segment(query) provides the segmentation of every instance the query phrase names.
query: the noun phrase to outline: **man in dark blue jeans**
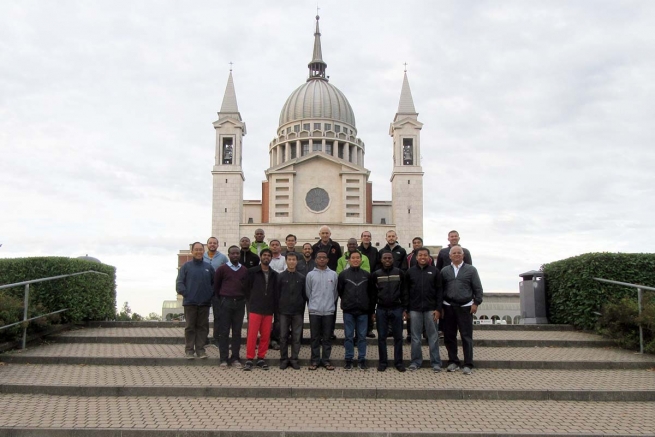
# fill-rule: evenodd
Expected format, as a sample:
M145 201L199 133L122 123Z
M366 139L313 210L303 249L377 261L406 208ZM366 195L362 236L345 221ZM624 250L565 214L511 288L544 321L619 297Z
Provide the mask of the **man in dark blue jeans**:
M349 267L339 274L337 290L340 298L343 314L345 338L344 344L345 348L345 370L352 370L354 355L354 338L355 332L357 337L358 359L358 366L360 370L366 370L366 336L368 325L368 316L371 291L370 274L361 268L362 254L356 250L348 253L348 261Z
M239 263L240 248L236 246L231 246L228 251L229 262L222 265L216 270L214 282L214 292L218 300L219 334L220 367L230 366L241 368L242 366L239 360L239 354L241 343L241 333L245 311L245 297L243 286L246 279L248 270ZM231 343L229 338L230 330L232 334ZM231 356L227 356L231 349Z
M402 270L393 266L393 256L390 252L386 252L381 255L382 268L372 273L370 280L372 284L371 312L377 306L373 316L377 321L379 358L378 371L385 371L388 365L387 348L386 341L389 334L389 326L391 326L394 340L394 366L399 372L404 372L402 349L403 319L406 318L405 310L408 306L408 297L404 282L405 278Z

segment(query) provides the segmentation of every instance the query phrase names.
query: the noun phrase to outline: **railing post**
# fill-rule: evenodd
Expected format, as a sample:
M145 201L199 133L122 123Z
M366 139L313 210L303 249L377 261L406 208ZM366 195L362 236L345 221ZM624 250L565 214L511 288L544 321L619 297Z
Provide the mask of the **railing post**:
M23 330L22 342L22 346L21 349L26 349L27 329L28 310L29 298L29 285L31 284L25 284L24 307Z
M639 324L640 352L642 354L644 354L644 349L643 328L641 321ZM637 288L638 296L638 313L640 318L641 318L642 312L642 290L641 288Z

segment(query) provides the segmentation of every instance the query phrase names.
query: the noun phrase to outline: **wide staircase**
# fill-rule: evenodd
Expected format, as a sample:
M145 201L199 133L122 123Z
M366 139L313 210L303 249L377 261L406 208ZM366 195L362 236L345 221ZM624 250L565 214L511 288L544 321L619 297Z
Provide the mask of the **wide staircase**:
M368 370L344 371L343 331L337 329L332 355L336 371L309 371L309 329L304 331L300 370L278 368L279 352L271 350L267 356L271 369L267 371L255 368L252 372L218 367L218 349L208 346L209 360L184 359L183 328L180 324L149 322L100 322L49 337L45 343L0 355L0 436L334 436L402 436L417 434L425 436L608 435L655 435L655 357L614 348L611 343L594 334L576 331L567 326L476 325L474 335L475 370L469 377L459 372L434 373L429 366L427 346L423 344L424 367L415 372L398 373L392 366L384 372L377 372L377 339L368 339ZM408 365L410 346L404 343L403 350ZM446 352L442 344L441 356L445 366ZM245 359L245 343L240 356ZM394 355L388 342L389 357Z

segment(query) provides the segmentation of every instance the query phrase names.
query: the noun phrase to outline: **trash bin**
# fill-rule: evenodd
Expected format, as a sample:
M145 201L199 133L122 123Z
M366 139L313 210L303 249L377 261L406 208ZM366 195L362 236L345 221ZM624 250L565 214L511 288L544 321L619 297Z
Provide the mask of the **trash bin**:
M548 324L546 308L546 295L544 273L541 271L532 270L519 275L523 280L519 283L520 293L520 302L521 324Z

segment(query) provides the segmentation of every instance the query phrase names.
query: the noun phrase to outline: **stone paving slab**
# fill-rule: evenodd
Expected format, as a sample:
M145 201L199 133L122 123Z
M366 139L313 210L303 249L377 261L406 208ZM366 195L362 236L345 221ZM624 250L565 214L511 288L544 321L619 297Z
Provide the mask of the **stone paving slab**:
M143 366L0 365L0 393L33 393L96 396L153 396L158 395L183 396L228 396L299 397L314 396L413 399L497 399L512 400L523 399L540 400L655 401L655 372L647 370L502 370L478 369L468 377L459 372L434 374L430 369L400 373L391 368L384 372L377 372L374 368L367 371L345 371L342 367L331 372L321 369L313 373L304 368L296 372L290 368L283 371L274 366L268 372L257 369L249 373L233 368L182 366L161 367Z
M400 405L398 400L338 399L305 398L301 399L209 398L169 397L93 397L6 394L0 396L0 424L3 435L16 435L17 429L27 430L21 435L28 435L29 429L76 429L88 432L92 430L151 430L159 432L170 430L221 430L261 436L266 431L277 431L279 435L288 435L289 431L326 436L340 432L344 435L373 435L408 435L412 433L494 435L530 434L587 435L652 435L655 428L655 402L622 403L618 402L521 401L477 400L405 400Z
M213 346L206 348L210 359L189 361L184 358L183 345L147 344L127 344L73 343L71 344L48 344L29 349L0 354L0 362L44 364L141 365L192 365L207 366L216 365L219 354L217 349ZM648 368L655 367L655 356L646 354L643 355L615 348L565 348L547 347L543 348L477 347L474 351L474 364L480 368L588 369L631 368ZM336 365L342 365L344 361L344 346L332 346L331 361ZM366 356L370 366L377 366L378 354L378 347L368 347ZM310 354L310 346L302 346L299 357L302 365L309 364ZM269 350L266 358L273 360L279 359L279 351ZM404 359L408 361L410 357L410 348L406 344L403 348ZM424 366L428 365L428 347L423 345ZM245 345L241 345L240 358L246 358ZM445 348L441 346L440 352L443 361L447 356ZM388 356L393 357L392 347L388 347Z
M481 331L474 334L474 346L503 347L546 347L550 346L559 347L606 347L615 345L612 341L592 333L576 331ZM48 338L49 341L64 343L96 342L101 343L180 344L184 344L184 329L179 327L171 328L163 328L159 327L147 328L138 327L130 329L111 327L109 328L87 328L70 331ZM334 331L337 338L333 344L343 344L344 332L340 328ZM309 344L310 330L306 328L303 332L303 344ZM367 345L377 346L377 339L367 338ZM242 340L245 344L247 329L242 329ZM393 344L393 339L388 339L386 344ZM210 338L214 332L210 330Z

